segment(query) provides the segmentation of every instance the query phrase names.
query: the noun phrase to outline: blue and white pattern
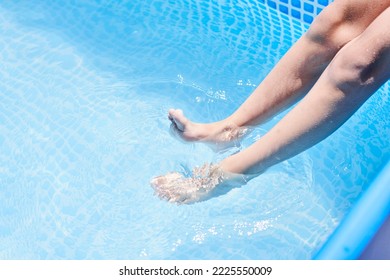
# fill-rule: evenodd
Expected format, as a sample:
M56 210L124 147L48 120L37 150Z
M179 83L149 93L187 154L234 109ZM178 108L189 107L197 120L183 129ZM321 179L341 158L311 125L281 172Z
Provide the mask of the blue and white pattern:
M334 0L261 0L261 2L264 2L271 7L276 9L290 16L301 20L306 23L311 23L315 17L317 15L321 12L323 8Z

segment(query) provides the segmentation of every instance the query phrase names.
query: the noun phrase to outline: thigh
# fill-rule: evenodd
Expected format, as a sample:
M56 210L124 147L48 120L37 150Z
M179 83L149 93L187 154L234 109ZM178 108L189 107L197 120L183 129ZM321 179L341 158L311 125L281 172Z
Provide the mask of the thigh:
M322 11L312 24L309 34L326 42L330 42L333 47L340 48L361 34L380 14L390 6L390 0L335 0Z
M342 15L343 20L347 21L361 24L367 26L378 16L385 10L390 6L390 0L336 0L328 6L333 12L338 13Z

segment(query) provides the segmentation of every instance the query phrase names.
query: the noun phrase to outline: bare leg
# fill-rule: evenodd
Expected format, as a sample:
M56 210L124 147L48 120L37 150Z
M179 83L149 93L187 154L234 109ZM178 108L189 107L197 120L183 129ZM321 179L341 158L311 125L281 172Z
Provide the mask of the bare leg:
M223 170L235 173L258 174L273 165L297 154L309 148L324 139L336 130L384 83L390 78L390 8L387 8L362 34L343 47L305 98L263 137L247 149L222 161L220 165Z
M234 174L247 174L256 176L271 166L289 158L307 149L326 138L344 123L378 88L390 78L390 8L386 8L370 25L363 33L351 41L341 49L303 100L264 136L248 148L223 160L217 167L213 166L205 176L196 176L171 180L167 175L153 179L152 184L155 188L157 195L169 193L169 196L164 198L174 202L192 202L204 198L206 193L236 177ZM166 192L167 188L173 192ZM197 196L197 192L203 195ZM191 195L187 195L189 191Z
M262 123L271 117L298 101L313 85L341 47L356 37L390 4L390 0L378 1L352 0L336 1L325 9L315 20L307 33L298 40L245 102L229 117L221 121L208 124L195 123L186 118L181 110L170 109L169 117L182 138L188 141L213 141L218 142L229 141L241 136L243 132L243 127Z

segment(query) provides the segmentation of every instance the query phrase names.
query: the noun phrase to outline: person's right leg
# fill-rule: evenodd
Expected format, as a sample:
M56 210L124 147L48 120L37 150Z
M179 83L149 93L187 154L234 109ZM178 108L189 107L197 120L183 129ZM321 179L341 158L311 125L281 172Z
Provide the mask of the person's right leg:
M359 0L336 0L326 8L315 20L309 29L291 48L244 103L230 116L222 121L206 124L194 123L187 119L181 110L170 109L169 117L179 133L185 140L196 141L224 142L240 136L243 127L260 124L293 104L306 94L338 51L346 44L363 32L368 25L384 10L390 5L390 0L377 0L373 1Z

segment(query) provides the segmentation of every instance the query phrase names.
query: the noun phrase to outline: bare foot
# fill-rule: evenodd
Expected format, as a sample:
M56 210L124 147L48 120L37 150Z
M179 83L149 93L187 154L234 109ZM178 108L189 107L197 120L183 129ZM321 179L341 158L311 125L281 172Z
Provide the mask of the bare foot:
M153 178L151 181L151 185L154 189L156 195L160 198L174 203L183 204L188 204L203 200L208 197L211 191L224 180L223 173L215 166L206 164L201 167L194 169L191 177L186 177L179 173L175 172Z
M168 114L168 118L172 121L172 127L177 134L183 139L187 141L201 141L216 144L226 143L231 142L240 138L249 130L245 127L240 127L232 123L227 123L227 121L224 121L207 124L197 123L192 122L184 116L182 110L178 109L170 109Z
M241 174L236 174L223 170L219 164L209 164L207 163L202 166L195 168L190 176L186 177L182 174L175 172L153 178L150 183L154 190L156 196L169 202L180 204L189 204L205 200L209 198L221 195L226 193L232 189L246 184L250 178Z

